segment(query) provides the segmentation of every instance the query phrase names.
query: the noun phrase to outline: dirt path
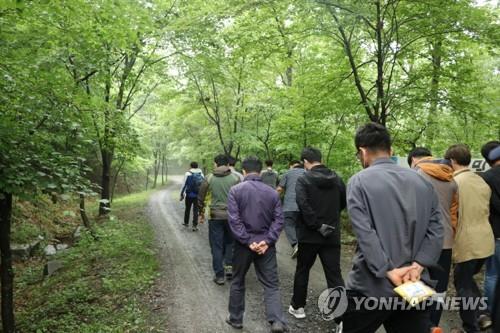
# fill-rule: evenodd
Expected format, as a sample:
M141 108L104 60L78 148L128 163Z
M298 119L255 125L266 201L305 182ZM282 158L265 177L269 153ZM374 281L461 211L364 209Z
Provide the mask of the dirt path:
M219 286L212 282L211 256L208 240L208 225L201 225L199 232L194 232L182 226L184 208L184 204L178 200L181 177L171 176L167 189L153 193L148 208L148 213L155 231L161 258L162 272L155 294L156 302L167 319L169 332L234 332L224 321L226 317L229 292L229 283ZM311 272L307 307L305 312L308 316L305 320L299 321L287 315L291 332L332 332L332 323L324 321L318 312L317 299L320 293L327 287L319 259ZM269 328L265 320L262 291L252 268L247 277L246 309L243 332L268 332ZM284 312L286 311L291 297L296 262L290 258L290 247L283 233L277 247L279 269ZM352 248L343 247L342 264L344 278L348 272L352 255ZM446 322L450 322L450 317L457 317L452 314L445 314ZM449 331L449 325L445 323L445 332Z

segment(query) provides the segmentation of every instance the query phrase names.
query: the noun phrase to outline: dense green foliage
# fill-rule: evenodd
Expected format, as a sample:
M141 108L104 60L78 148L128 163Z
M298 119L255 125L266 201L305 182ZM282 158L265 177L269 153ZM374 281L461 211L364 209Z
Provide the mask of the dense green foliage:
M396 154L403 155L415 145L427 145L440 155L448 145L458 142L469 143L477 155L481 143L500 136L498 57L498 9L475 5L473 1L346 1L322 0L318 1L268 1L255 3L227 1L220 5L211 2L191 1L180 15L186 19L196 16L197 26L183 25L185 29L179 32L177 46L183 50L182 56L176 58L177 82L170 90L182 92L167 107L172 115L169 130L172 150L180 157L209 159L217 150L240 156L251 153L284 161L297 154L304 145L320 146L328 164L350 174L355 171L352 141L354 129L362 123L372 120L386 124L394 134Z
M12 196L35 201L39 193L49 194L53 200L78 193L82 208L88 195L100 193L100 216L109 213L115 189L132 191L131 178L141 177L145 185L154 187L163 182L171 160L197 160L209 168L214 155L221 152L240 158L248 154L275 159L282 167L306 145L318 146L323 152L325 163L337 169L346 178L358 169L352 145L353 133L360 124L373 120L386 125L393 133L395 154L404 156L411 147L426 145L439 157L449 144L460 142L468 143L476 156L482 143L500 137L500 105L499 10L495 1L457 0L412 1L408 0L176 0L109 1L105 0L27 1L4 1L0 6L0 202L0 249L2 257L3 304L8 308L11 301L10 236ZM4 322L4 330L12 333L14 321L12 314ZM27 238L32 232L16 233Z

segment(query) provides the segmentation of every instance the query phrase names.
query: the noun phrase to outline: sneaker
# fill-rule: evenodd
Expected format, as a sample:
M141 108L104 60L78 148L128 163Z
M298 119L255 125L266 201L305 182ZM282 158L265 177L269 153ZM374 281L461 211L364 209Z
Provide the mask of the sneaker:
M293 316L298 319L302 319L306 318L306 315L303 306L302 308L294 309L292 305L290 305L288 312Z
M273 322L271 326L271 332L274 333L282 333L287 331L287 329L284 325L283 323L276 321L277 322Z
M232 266L230 265L226 265L224 268L225 272L225 276L227 280L232 280L233 276Z
M213 281L218 285L224 285L225 281L224 277L214 277Z
M294 244L293 250L291 256L292 259L295 259L297 257L298 253L298 244L296 244L295 246Z
M198 227L194 226L192 229L193 233L194 232L198 231Z
M481 330L485 330L491 327L493 323L492 324L492 320L489 315L485 314L481 314L478 318L478 323Z
M432 327L430 331L430 333L444 333L442 329L443 328L437 327Z
M240 323L236 323L230 320L230 319L229 315L226 319L226 323L233 327L233 328L238 329L242 329L243 327L244 326Z
M188 227L190 225L188 223L184 223L182 224L184 227Z

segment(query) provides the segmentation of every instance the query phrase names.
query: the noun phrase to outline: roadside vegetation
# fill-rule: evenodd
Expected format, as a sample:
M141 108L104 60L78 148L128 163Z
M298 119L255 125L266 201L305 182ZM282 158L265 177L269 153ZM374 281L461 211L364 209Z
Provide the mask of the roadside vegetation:
M44 267L47 260L39 253L30 260L15 264L15 290L18 319L18 331L24 332L155 332L157 328L149 326L150 310L147 304L147 293L157 276L158 265L153 246L153 234L144 214L145 205L151 192L143 192L116 198L113 214L100 219L93 226L93 237L89 231L83 231L81 237L73 246L51 258L62 262L62 268L50 276L44 276ZM46 223L49 217L42 214L43 209L35 210L28 204L22 204L15 214L36 215L43 217L36 219L43 225L28 224L32 227L23 227L36 237L34 230L43 231L45 235L55 236L44 224L54 225L52 220ZM21 235L14 233L14 239L20 239ZM65 226L71 225L70 221L65 221ZM97 202L93 204L97 209Z

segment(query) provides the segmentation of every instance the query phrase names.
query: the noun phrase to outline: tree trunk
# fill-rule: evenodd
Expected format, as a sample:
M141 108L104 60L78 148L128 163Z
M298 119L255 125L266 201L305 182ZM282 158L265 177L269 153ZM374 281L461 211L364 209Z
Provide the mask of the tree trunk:
M165 180L167 183L168 179L168 162L165 157Z
M110 210L110 203L111 195L110 197L111 183L111 168L113 153L106 150L102 150L102 168L101 191L101 201L99 205L99 215L102 216L108 214Z
M146 171L146 191L148 190L149 184L149 178L150 170L149 167Z
M165 154L162 154L161 165L161 178L162 186L165 185L165 179L164 181L165 171Z
M159 152L155 152L157 153L154 153L155 161L154 159L153 173L154 177L153 181L153 185L152 188L154 189L155 187L156 189L159 170L160 161L159 160Z
M432 44L431 54L432 60L432 74L430 94L430 103L429 112L427 120L427 146L432 148L437 131L437 127L436 120L438 116L438 109L439 89L441 66L441 51L442 41L438 40Z
M111 194L111 203L113 202L115 191L118 179L119 174L125 162L125 159L122 159L113 177L113 182Z
M10 247L12 202L12 194L8 193L0 192L0 241L1 263L0 273L1 275L1 312L3 332L8 333L15 333L14 307L13 302L13 275L11 249Z
M125 186L126 186L127 192L129 194L131 193L130 186L127 180L126 176L126 172L124 172L122 173Z
M79 196L80 200L79 205L80 209L80 213L83 224L86 228L90 230L91 226L90 225L90 221L87 215L85 205L85 196L84 194L80 194Z

